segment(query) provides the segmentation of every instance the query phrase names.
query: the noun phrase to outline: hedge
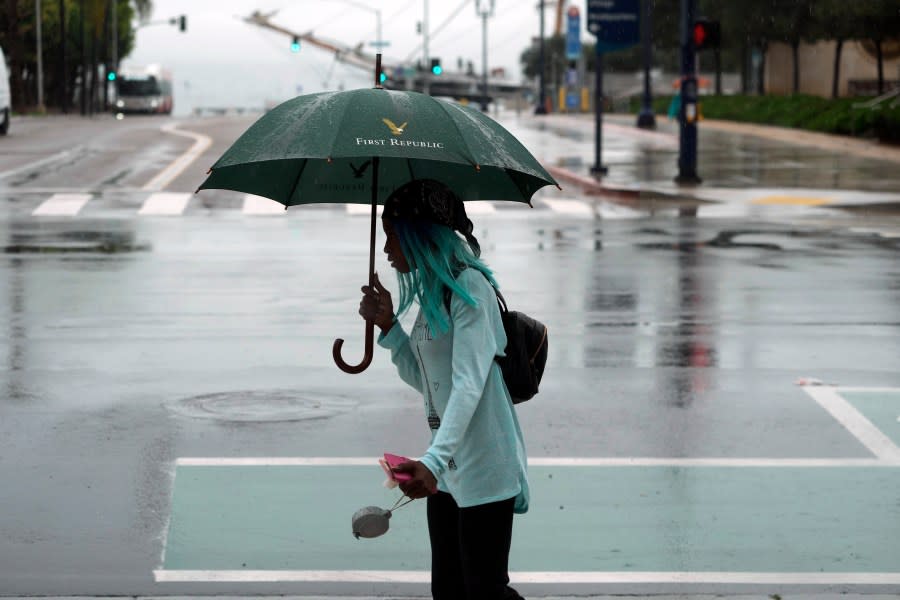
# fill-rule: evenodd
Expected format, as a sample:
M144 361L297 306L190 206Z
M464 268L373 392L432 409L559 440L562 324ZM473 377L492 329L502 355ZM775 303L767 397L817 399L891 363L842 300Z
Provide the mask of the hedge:
M900 144L900 101L895 100L892 108L890 99L874 107L860 107L872 98L843 98L834 100L808 95L778 96L700 96L701 116L708 118L754 123L794 128L826 133L878 139L883 142ZM654 109L658 115L667 113L672 96L662 96L654 99ZM630 109L635 113L639 112L641 104L638 97L630 102Z

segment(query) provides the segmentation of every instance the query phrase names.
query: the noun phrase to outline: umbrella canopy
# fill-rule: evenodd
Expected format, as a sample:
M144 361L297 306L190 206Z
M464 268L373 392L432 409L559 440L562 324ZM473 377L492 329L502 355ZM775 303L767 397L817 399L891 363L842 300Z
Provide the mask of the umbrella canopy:
M372 205L370 229L369 284L373 286L377 207L395 190L414 179L434 179L448 186L464 200L509 200L529 203L533 194L543 186L557 184L523 145L500 125L479 111L414 92L390 91L377 88L299 96L272 109L249 128L212 167L208 176L199 189L228 189L270 198L287 206L314 203L367 203ZM335 340L332 354L339 368L348 373L358 373L366 369L373 358L374 322L366 321L365 354L359 365L348 365L341 356L342 339ZM380 54L375 74L380 73Z
M463 200L509 200L527 202L539 188L556 183L525 147L496 121L476 110L415 92L363 89L341 92L327 92L301 96L280 104L253 124L212 167L211 172L199 189L227 189L265 196L288 206L310 203L371 203L373 157L380 157L376 203L382 204L391 192L413 179L435 179L451 187Z

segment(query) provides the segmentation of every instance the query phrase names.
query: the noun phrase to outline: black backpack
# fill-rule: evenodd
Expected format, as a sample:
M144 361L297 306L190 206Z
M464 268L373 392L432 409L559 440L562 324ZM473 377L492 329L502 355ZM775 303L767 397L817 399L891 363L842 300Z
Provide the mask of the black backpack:
M508 310L505 300L500 292L495 288L504 328L507 337L506 356L495 358L500 367L507 387L514 404L520 403L530 399L539 392L539 386L545 367L548 350L548 330L546 326L533 318L521 312Z
M494 288L500 310L503 326L507 337L506 356L495 359L501 369L504 381L515 405L530 399L538 393L547 358L548 346L548 329L544 324L521 312L508 310L505 299L498 290ZM450 312L450 290L445 290L445 303L448 313Z

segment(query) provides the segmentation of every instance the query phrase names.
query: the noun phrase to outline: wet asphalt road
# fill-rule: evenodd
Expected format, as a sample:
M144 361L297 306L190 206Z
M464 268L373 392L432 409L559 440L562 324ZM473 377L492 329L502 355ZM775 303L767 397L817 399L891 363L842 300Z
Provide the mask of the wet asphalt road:
M361 355L363 325L356 313L359 286L365 281L368 221L334 206L296 208L281 218L242 215L236 195L204 191L181 217L137 217L139 187L191 145L190 141L162 134L153 119L113 120L36 122L13 128L0 164L0 238L7 249L0 264L0 322L7 333L0 344L0 595L143 595L218 593L365 593L380 588L358 584L158 584L152 579L165 547L175 458L197 456L376 456L386 449L416 455L426 443L418 399L397 381L383 352L362 375L344 375L331 362L332 340L343 336L347 361ZM602 219L516 206L475 218L477 235L511 305L545 320L551 332L551 352L541 394L518 410L531 457L809 458L867 458L871 454L843 427L797 390L799 376L852 386L900 388L900 240L853 229L855 216L730 219L689 219L628 213ZM183 128L213 136L213 146L167 190L192 191L205 170L248 121L209 119ZM57 190L88 190L102 201L78 216L38 218L29 213L42 197ZM849 590L900 592L898 586L847 586ZM382 280L397 286L384 259L377 258ZM747 587L718 584L711 591L733 593ZM50 155L49 168L21 168ZM606 590L573 586L578 594ZM403 593L423 593L423 586L411 586Z

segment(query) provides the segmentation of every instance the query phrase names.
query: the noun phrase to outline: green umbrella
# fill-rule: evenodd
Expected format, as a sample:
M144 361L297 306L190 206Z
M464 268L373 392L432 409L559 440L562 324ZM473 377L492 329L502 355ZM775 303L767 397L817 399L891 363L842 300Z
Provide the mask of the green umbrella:
M228 189L267 197L288 206L313 203L360 203L372 205L370 240L369 281L374 279L376 209L394 190L414 179L435 179L447 185L464 200L509 200L527 203L538 188L557 183L518 140L495 121L476 110L414 92L384 90L377 88L303 95L280 104L256 121L218 160L199 189ZM357 366L348 365L341 357L342 338L335 341L333 352L338 367L351 374L364 371L373 355L374 324L367 321L364 360Z

